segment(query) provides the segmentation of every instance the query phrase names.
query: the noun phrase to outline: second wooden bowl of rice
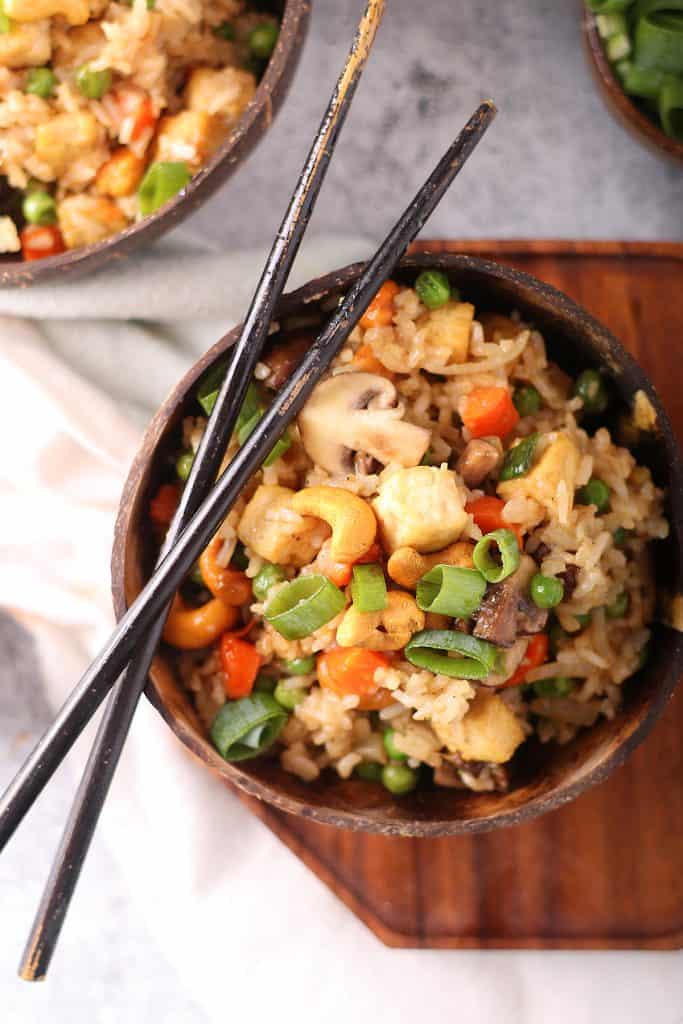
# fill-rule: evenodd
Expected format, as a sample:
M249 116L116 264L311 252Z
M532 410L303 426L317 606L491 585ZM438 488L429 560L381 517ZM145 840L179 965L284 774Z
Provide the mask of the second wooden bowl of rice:
M237 505L201 561L188 593L211 598L209 572L224 571L243 593L224 619L221 646L185 642L193 598L179 597L174 621L153 666L147 695L184 746L224 781L285 811L340 827L397 835L442 836L511 825L553 809L605 778L642 742L672 693L683 667L681 627L683 466L668 417L645 374L607 329L565 295L526 274L475 257L424 252L403 259L390 284L354 331L315 400L314 417L303 416ZM216 370L238 332L223 337L180 382L150 424L125 486L116 528L112 565L115 608L118 617L138 594L153 566L163 526L206 421ZM476 511L504 505L507 541L517 550L515 580L530 566L532 603L515 594L513 633L501 619L507 583L482 584L471 620L425 611L443 581L429 570L436 563L477 566L489 581L503 578L499 560L485 568L478 550L492 528ZM281 300L271 348L256 372L255 394L278 388L326 315L359 272L355 264L311 283ZM332 493L374 511L380 527L360 573L336 578L322 496ZM388 398L373 406L366 386L362 397L374 425L390 409L392 429L364 446L349 439L356 427L326 414L322 393L347 396L373 382L371 392ZM285 636L282 594L318 586L332 593L326 626ZM412 608L412 625L403 637L385 622L371 633L358 631L362 601L376 597L376 587L388 589L389 606ZM302 509L309 533L285 554L262 529L272 512L255 509L269 496L287 504L286 529ZM357 673L374 664L371 690L349 675L343 691L334 672L352 645ZM465 657L456 673L445 649L483 658L498 644L502 659L489 676ZM267 709L251 732L234 733L234 707ZM430 594L398 568L409 544ZM505 424L497 432L485 401L506 395ZM253 667L230 677L230 660L242 644ZM554 461L557 479L550 494L539 482L539 467ZM433 494L418 517L412 514L427 476ZM411 496L398 513L387 505L404 484ZM529 446L539 445L533 469L519 467ZM224 546L226 570L215 570L215 554ZM447 502L448 513L433 514L429 501ZM466 561L446 556L457 549Z

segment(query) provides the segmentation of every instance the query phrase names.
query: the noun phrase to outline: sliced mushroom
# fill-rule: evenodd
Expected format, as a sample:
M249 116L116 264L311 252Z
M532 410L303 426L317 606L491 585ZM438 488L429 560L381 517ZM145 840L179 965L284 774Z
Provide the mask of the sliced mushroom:
M499 448L493 443L484 439L474 439L468 443L457 463L456 469L463 479L466 486L472 489L479 487L488 476L496 470L502 458L502 454Z
M548 611L537 608L528 598L529 583L536 570L536 564L530 556L523 554L517 571L500 583L490 586L477 614L477 621L474 631L475 636L503 647L512 647L519 635L526 635L542 631L547 622Z
M313 461L331 474L353 473L355 454L360 452L384 466L392 462L407 467L418 466L430 443L430 431L403 421L404 407L392 382L379 375L361 372L336 374L318 384L301 413L298 422L304 448Z

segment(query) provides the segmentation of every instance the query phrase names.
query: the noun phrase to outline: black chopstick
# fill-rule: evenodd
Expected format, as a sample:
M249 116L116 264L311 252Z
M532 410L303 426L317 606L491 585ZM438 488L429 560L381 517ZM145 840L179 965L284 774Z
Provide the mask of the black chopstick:
M107 644L77 685L67 706L76 709L79 701L101 699L134 654L135 647L164 611L176 590L216 531L248 480L263 462L279 437L297 414L382 283L387 279L408 245L418 233L480 140L496 113L493 103L487 102L479 107L353 285L290 379L283 387L249 438L238 452L144 588L120 621ZM50 934L50 921L41 914L36 926L45 936ZM59 913L60 897L56 891L54 910ZM38 942L33 948L37 950L41 944L40 935L36 935ZM75 865L64 864L65 874Z
M339 136L369 56L384 12L385 0L368 0L342 71L329 102L263 270L213 410L159 558L162 562L214 483L256 365L264 347L274 313L304 235ZM168 606L150 629L141 650L116 685L101 722L67 821L19 972L26 980L39 980L45 976L136 709L163 631Z

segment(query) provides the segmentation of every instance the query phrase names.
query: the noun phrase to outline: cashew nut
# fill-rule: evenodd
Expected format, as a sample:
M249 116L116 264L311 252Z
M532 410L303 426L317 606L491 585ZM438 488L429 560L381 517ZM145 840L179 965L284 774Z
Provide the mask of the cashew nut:
M163 632L163 640L172 646L185 650L196 650L210 645L226 630L234 626L238 617L237 607L230 607L216 597L199 607L192 608L185 604L180 596L176 595Z
M401 586L415 590L421 577L436 565L445 564L470 569L473 565L472 559L473 543L466 541L459 541L442 550L424 556L412 548L408 547L403 547L396 550L389 559L387 567L390 578Z
M206 586L213 596L229 606L240 606L252 600L252 588L251 584L244 574L227 566L221 566L217 561L216 556L223 543L222 537L215 537L201 555L199 561L199 566L203 581Z
M90 7L89 0L4 0L4 12L11 20L19 22L34 22L44 18L60 15L64 16L70 25L84 25L90 17Z
M424 628L425 617L412 596L400 591L389 591L387 607L383 611L362 613L352 605L346 612L337 630L336 639L339 646L344 647L360 646L377 651L399 650L407 644L413 634Z
M317 486L302 490L291 499L290 506L296 513L317 517L327 522L332 529L330 552L335 561L352 563L361 558L374 543L377 527L375 516L370 506L361 498L355 494L342 488L325 486Z

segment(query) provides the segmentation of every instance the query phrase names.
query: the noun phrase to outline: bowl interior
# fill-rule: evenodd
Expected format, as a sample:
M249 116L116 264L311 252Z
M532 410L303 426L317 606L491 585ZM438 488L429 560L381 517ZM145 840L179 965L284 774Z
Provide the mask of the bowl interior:
M193 177L189 184L172 200L155 213L94 245L77 248L56 256L28 262L21 259L20 255L0 256L0 286L24 286L56 276L71 275L94 271L112 260L120 260L143 243L148 243L169 231L197 209L234 173L267 131L284 99L297 66L306 34L312 0L251 0L257 10L276 14L280 20L280 32L277 45L262 76L255 94L242 116L213 156ZM19 200L16 193L11 193L3 177L0 181L0 205L2 213L18 213Z
M209 767L230 782L284 809L337 825L396 834L428 835L453 834L510 824L556 807L607 775L645 735L669 697L683 667L683 635L659 623L654 628L651 659L642 671L626 684L624 705L614 721L603 721L563 747L527 742L519 752L513 767L513 787L507 794L470 792L434 787L397 800L381 787L355 779L343 781L331 773L309 785L284 772L274 758L227 765L210 744L163 651L155 660L148 691L149 697L185 745ZM617 399L610 423L615 432L637 389L645 392L657 412L658 432L641 438L634 453L651 468L657 484L668 488L668 515L674 527L671 539L656 546L658 582L663 589L680 593L682 576L680 535L674 524L680 522L683 496L680 455L664 410L642 371L607 331L564 295L526 275L473 257L425 253L405 259L394 276L412 283L418 268L441 266L476 308L504 312L516 309L543 333L553 359L572 375L588 366L602 366L610 376ZM164 451L170 449L184 415L188 415L194 385L205 370L235 339L234 331L216 344L178 385L151 424L125 487L117 526L113 559L114 598L118 616L140 590L154 560L143 516L150 495L159 481ZM349 285L359 268L350 266L284 298L278 315L290 315Z

